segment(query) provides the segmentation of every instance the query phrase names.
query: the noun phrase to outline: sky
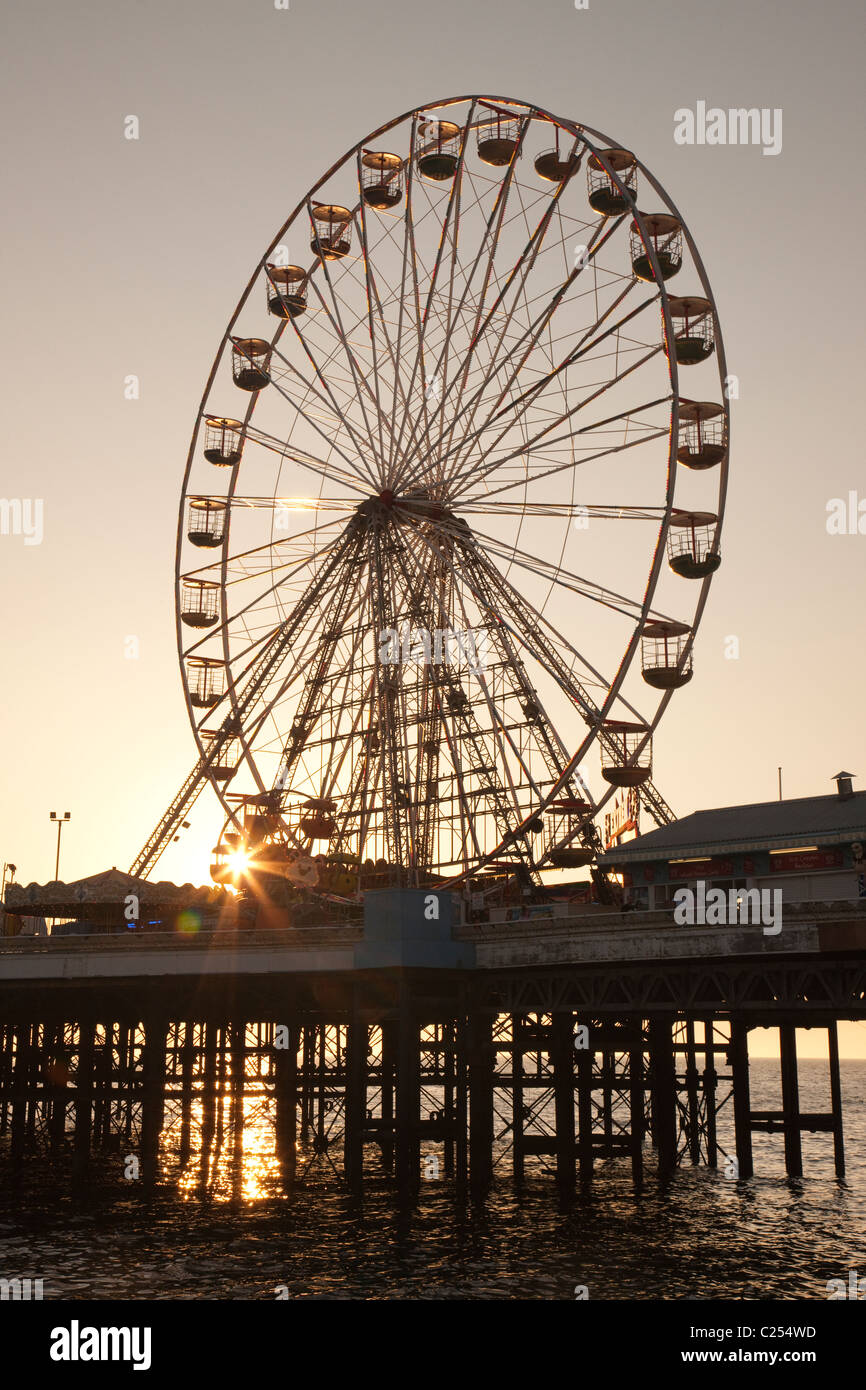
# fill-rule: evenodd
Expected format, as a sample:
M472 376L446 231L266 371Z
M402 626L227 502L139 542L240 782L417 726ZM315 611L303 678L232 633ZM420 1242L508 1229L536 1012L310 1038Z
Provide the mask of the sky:
M228 318L257 260L299 198L350 146L388 119L419 104L473 92L517 97L596 128L638 153L684 213L714 287L731 371L738 379L722 557L695 647L695 678L671 703L655 740L655 780L675 812L774 798L781 764L786 797L830 793L832 775L846 767L866 782L864 586L865 534L829 534L832 499L866 501L859 413L863 361L862 180L864 9L854 0L730 0L723 8L706 0L591 0L580 10L569 0L439 0L317 5L313 0L196 0L45 3L7 9L3 22L3 427L0 497L42 502L42 543L0 534L3 641L0 855L25 883L53 878L56 838L49 811L72 812L63 836L61 876L67 879L130 863L196 758L178 671L172 591L177 507L189 439L209 367ZM677 112L698 105L781 111L781 150L677 143ZM162 858L157 876L206 882L209 854L224 818L208 792L183 839ZM138 117L139 139L123 138L127 116ZM139 399L124 398L128 376L139 377Z

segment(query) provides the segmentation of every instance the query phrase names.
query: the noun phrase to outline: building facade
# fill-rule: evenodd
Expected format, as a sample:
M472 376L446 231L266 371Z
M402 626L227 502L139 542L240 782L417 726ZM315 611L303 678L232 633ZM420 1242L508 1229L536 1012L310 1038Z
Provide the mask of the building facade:
M709 886L725 889L780 889L786 903L866 900L866 791L853 792L850 774L838 774L836 794L704 810L609 849L600 860L607 870L621 876L626 903L649 910L673 907L676 888L693 886L701 879Z

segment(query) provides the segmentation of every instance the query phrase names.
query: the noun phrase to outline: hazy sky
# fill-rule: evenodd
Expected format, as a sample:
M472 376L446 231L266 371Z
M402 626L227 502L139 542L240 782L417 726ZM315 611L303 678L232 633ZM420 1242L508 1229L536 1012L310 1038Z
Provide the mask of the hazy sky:
M195 758L176 662L172 572L179 486L201 392L225 323L258 258L296 202L325 169L374 127L414 105L471 92L514 96L590 125L637 151L685 213L718 298L730 369L739 378L723 556L695 649L695 680L675 698L655 740L655 781L676 811L773 798L779 763L789 797L830 792L830 776L844 766L866 779L864 600L865 535L828 535L827 501L866 491L861 434L864 201L862 171L864 12L860 3L593 0L581 11L569 0L437 0L437 4L293 0L281 11L269 0L46 3L6 10L3 39L3 373L2 497L43 499L44 541L0 535L3 613L1 854L26 882L54 876L54 836L48 810L72 811L60 868L64 878L129 864ZM782 109L782 152L773 158L754 146L681 146L674 141L674 112L703 100L708 106ZM223 816L208 795L186 839L162 859L157 876L202 879ZM141 399L124 400L124 377L137 374ZM140 140L124 140L124 117L139 117ZM740 659L724 658L727 636L739 637ZM138 637L139 659L124 658L126 637Z

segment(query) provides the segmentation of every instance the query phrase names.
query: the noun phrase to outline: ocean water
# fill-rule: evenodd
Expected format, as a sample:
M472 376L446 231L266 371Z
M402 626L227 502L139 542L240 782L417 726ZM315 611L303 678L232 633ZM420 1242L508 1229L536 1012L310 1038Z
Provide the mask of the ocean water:
M803 1135L804 1178L785 1178L781 1135L754 1135L755 1178L743 1182L686 1162L665 1186L654 1177L650 1149L644 1191L634 1193L628 1160L601 1163L591 1190L562 1205L550 1174L538 1170L516 1191L505 1163L483 1205L460 1204L446 1179L423 1181L416 1205L402 1208L387 1180L370 1177L362 1199L349 1196L326 1160L310 1160L305 1183L290 1196L283 1195L264 1155L248 1144L216 1158L203 1192L196 1163L182 1173L168 1161L164 1182L149 1200L129 1183L104 1179L76 1198L41 1164L32 1166L17 1189L0 1188L0 1276L43 1278L45 1299L181 1300L370 1299L573 1300L582 1285L592 1300L827 1299L827 1280L866 1273L866 1062L842 1061L847 1173L843 1182L834 1177L831 1135ZM826 1062L802 1061L800 1071L802 1111L830 1108ZM765 1110L779 1106L778 1062L752 1061L752 1107ZM730 1152L730 1115L720 1124L720 1140Z

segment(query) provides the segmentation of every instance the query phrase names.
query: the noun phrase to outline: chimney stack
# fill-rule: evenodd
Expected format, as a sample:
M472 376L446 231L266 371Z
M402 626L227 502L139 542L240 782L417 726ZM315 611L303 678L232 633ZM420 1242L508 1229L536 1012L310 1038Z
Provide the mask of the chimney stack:
M852 781L854 774L843 771L833 777L837 787L837 793L840 799L845 800L850 798L854 795Z

